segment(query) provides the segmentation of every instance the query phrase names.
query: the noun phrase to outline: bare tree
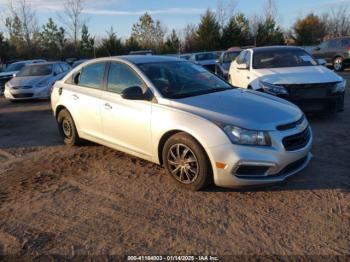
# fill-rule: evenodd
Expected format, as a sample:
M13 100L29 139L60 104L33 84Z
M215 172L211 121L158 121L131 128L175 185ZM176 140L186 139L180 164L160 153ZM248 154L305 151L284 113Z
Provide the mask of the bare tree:
M12 20L17 19L20 21L22 34L26 44L28 48L31 48L35 42L38 35L39 31L36 15L35 11L32 8L30 4L28 4L27 0L9 0L8 5L9 15L7 18L9 22L14 21Z
M249 18L249 26L251 33L252 36L254 40L254 46L258 45L257 44L257 37L259 29L259 27L262 23L263 18L262 17L257 15L256 13Z
M329 12L324 14L322 17L322 19L326 26L326 30L328 35L328 37L337 37L346 36L350 35L350 11L348 5L344 4L340 5L336 8L332 8Z
M220 25L221 29L222 30L226 25L230 18L233 16L237 6L237 1L235 0L217 0L216 17Z
M276 20L278 17L278 10L276 4L274 0L266 0L264 7L265 20L266 19L271 19Z
M85 22L83 19L83 15L85 0L64 0L63 3L63 13L58 13L58 16L61 21L65 26L69 35L72 38L74 46L77 48L79 43L79 38L80 32L82 27Z

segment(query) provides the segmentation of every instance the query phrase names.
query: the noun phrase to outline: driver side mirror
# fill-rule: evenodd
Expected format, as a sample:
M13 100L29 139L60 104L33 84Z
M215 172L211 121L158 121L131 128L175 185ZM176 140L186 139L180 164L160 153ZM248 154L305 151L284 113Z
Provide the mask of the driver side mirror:
M138 86L132 86L134 87L129 87L123 90L121 94L122 98L129 100L148 100L143 92L142 88Z
M244 70L250 69L249 68L249 66L245 63L241 63L243 64L237 64L237 69Z

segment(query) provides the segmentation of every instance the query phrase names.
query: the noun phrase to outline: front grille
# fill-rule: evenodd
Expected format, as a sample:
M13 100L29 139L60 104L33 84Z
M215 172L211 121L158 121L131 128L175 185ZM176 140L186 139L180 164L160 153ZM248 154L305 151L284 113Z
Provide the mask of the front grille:
M295 98L295 99L299 98L310 99L319 98L323 98L332 94L332 91L338 82L330 82L332 83L328 83L306 84L289 84L283 85L287 90L289 94L289 98Z
M294 122L282 125L277 126L277 130L282 131L283 131L295 128L299 125L302 124L305 118L304 114L300 119Z
M280 175L285 175L290 173L298 169L306 162L307 158L307 156L290 164L285 167L279 174Z
M303 132L290 136L284 138L283 141L282 140L284 146L287 151L293 151L298 150L303 148L307 145L310 140L311 136L309 127L307 127Z
M11 95L15 98L29 98L33 96L33 93L23 93L21 94L13 94Z

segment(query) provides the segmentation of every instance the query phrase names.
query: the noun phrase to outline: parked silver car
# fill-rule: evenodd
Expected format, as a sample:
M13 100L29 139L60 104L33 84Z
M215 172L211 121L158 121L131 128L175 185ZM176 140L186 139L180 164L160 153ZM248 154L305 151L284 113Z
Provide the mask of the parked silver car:
M46 62L46 60L38 59L34 60L28 60L16 62L9 65L5 70L5 71L0 73L0 95L3 93L4 89L5 83L12 79L21 69L27 65L32 64L38 63L42 63Z
M46 63L42 63L29 65L25 66L22 70L17 73L15 77L5 84L5 90L4 92L5 98L11 101L18 100L36 99L43 98L49 98L51 93L51 89L54 83L59 80L66 75L70 71L70 67L67 63L61 62L48 62Z
M312 132L307 120L299 108L287 101L264 93L234 88L229 84L200 66L177 58L162 56L124 56L91 60L74 69L63 79L55 83L51 98L52 108L65 144L77 145L80 139L86 139L142 158L164 166L167 172L179 185L192 190L198 190L206 186L212 181L218 186L233 187L268 184L281 181L305 168L311 159Z

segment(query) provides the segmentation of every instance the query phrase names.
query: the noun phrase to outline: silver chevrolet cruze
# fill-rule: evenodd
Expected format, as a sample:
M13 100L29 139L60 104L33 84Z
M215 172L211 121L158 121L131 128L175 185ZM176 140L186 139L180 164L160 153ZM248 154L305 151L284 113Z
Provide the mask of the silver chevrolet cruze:
M221 187L237 187L269 184L282 181L305 168L311 159L312 132L307 120L298 107L282 99L263 93L235 88L200 66L177 58L157 56L122 56L92 60L77 67L60 81L56 82L51 96L52 108L65 143L69 145L76 145L83 139L92 141L128 153L164 166L168 174L178 184L190 190L200 190L212 182Z

